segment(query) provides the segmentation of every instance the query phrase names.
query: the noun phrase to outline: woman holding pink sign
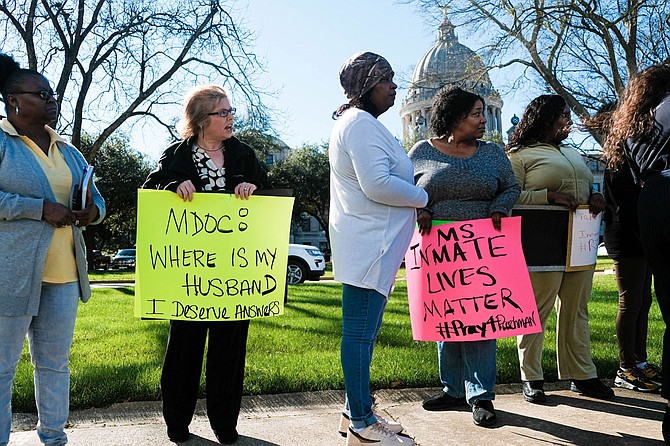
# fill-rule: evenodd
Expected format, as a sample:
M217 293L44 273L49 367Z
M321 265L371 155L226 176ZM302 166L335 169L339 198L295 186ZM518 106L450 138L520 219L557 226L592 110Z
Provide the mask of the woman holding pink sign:
M409 155L414 164L415 180L417 185L425 189L429 197L428 206L420 210L417 219L421 235L431 232L432 220L467 220L491 218L495 229L501 229L501 219L509 214L520 193L510 163L502 149L495 144L479 140L486 130L485 101L481 96L458 88L451 89L447 87L436 94L430 121L430 131L439 136L418 142L410 151ZM457 342L438 342L438 354L440 379L444 387L441 393L423 402L424 410L436 411L447 410L468 404L472 407L474 424L487 427L496 424L496 416L493 404L496 373L496 340Z
M528 266L543 332L518 336L517 343L524 397L528 402L539 403L545 401L544 378L541 362L546 323L554 305L557 311L556 344L558 379L571 381L571 389L590 397L605 399L613 397L613 390L598 380L596 368L591 358L588 312L588 303L591 294L594 266L581 271L566 271L565 264L547 266ZM593 191L593 175L577 151L563 142L568 136L572 127L571 112L564 99L557 95L542 95L530 102L510 139L508 153L517 180L522 190L517 204L544 206L552 204L566 207L571 211L575 211L579 205L589 205L590 213L596 215L604 209L605 201L601 193ZM542 255L548 256L554 253L548 252Z

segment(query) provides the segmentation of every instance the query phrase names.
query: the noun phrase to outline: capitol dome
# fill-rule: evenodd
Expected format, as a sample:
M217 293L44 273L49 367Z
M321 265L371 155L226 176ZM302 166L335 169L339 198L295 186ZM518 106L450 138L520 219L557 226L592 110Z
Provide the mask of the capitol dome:
M437 40L434 46L421 57L413 71L407 96L404 100L400 112L403 125L403 135L405 142L425 138L434 96L442 87L454 85L482 96L486 102L487 131L502 133L501 114L502 100L490 81L486 68L481 59L474 51L459 43L454 31L454 26L449 20L445 11L444 20L440 26Z

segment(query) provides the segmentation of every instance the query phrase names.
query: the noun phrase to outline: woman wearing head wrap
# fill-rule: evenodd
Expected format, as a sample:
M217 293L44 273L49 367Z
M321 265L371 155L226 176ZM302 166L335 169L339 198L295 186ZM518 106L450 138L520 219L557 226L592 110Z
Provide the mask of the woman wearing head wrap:
M370 365L374 343L381 324L383 313L399 267L412 235L416 219L416 209L427 205L427 193L414 185L412 164L403 149L393 136L376 118L394 104L396 87L391 66L383 57L368 51L351 56L340 69L340 82L349 101L334 112L334 117L339 118L333 129L329 145L331 202L330 207L330 230L335 280L342 282L342 312L343 318L341 356L347 398L340 428L349 446L373 443L380 446L415 444L409 437L396 434L403 430L399 423L385 420L373 412L370 391Z

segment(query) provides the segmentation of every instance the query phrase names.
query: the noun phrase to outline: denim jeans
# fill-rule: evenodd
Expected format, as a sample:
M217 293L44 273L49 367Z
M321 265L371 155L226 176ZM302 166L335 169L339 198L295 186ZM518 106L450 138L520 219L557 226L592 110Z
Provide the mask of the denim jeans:
M347 405L350 412L351 423L356 428L363 428L378 422L372 411L372 401L370 393L370 367L375 341L381 325L383 315L387 301L386 297L374 290L343 284L342 293L342 328L341 359L346 389Z
M69 396L70 386L69 357L80 293L78 281L64 284L43 283L42 288L38 316L0 317L0 446L4 446L8 443L11 426L12 413L11 408L12 384L25 339L27 333L34 372L35 396L38 413L37 435L45 445L63 445L68 442L64 427L69 415Z
M494 389L496 377L496 340L484 340L482 341L454 342L438 342L438 353L440 380L444 386L444 392L455 398L465 397L470 406L477 400L491 400L495 399Z

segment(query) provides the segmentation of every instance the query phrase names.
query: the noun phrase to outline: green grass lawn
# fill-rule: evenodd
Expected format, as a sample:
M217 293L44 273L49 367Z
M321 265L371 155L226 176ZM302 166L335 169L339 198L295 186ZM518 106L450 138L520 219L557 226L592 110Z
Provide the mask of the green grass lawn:
M598 271L609 270L613 270L613 260L610 258L606 256L598 256L597 259L596 266L596 270Z
M166 321L140 321L133 317L133 288L95 289L93 299L80 306L71 358L72 382L72 408L100 407L122 401L154 400L159 398L159 379L169 325ZM249 335L245 390L249 394L259 394L344 388L339 356L341 320L340 297L341 288L336 282L323 282L289 286L289 302L283 316L252 321ZM372 368L372 384L373 388L439 386L435 343L412 341L405 282L400 281L397 285L388 305L376 348ZM602 378L613 378L616 370L618 353L614 324L617 308L616 286L612 275L596 275L590 307L593 357ZM19 412L34 411L32 369L26 347L18 368L14 389L14 410ZM520 382L515 338L498 340L498 383ZM651 362L660 364L663 325L657 305L653 304L650 320L648 345ZM554 322L552 318L547 332L543 363L546 381L556 381Z
M127 269L125 270L99 270L89 271L89 280L94 281L116 281L120 280L124 281L129 280L135 280L135 269Z

